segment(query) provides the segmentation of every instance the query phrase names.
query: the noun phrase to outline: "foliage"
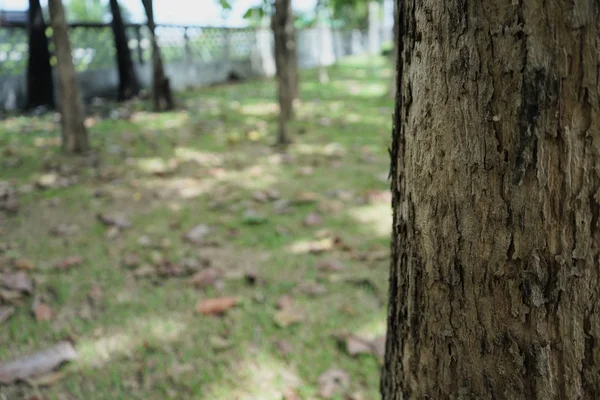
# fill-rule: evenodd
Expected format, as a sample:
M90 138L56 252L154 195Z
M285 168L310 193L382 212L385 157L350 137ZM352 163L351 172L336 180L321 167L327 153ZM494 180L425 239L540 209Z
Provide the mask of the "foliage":
M68 22L109 22L112 18L108 4L103 0L69 0L65 2L65 6L67 13ZM121 1L119 5L121 10L121 14L124 22L126 23L132 20L132 15L129 9Z

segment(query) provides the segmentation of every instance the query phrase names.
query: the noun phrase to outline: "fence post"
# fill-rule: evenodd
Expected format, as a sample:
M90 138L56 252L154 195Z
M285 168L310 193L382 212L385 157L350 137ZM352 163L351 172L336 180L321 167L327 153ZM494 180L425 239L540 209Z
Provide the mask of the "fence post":
M136 35L137 46L138 60L140 64L144 64L143 51L141 45L142 38L141 33L141 29L140 25L137 25L135 29Z

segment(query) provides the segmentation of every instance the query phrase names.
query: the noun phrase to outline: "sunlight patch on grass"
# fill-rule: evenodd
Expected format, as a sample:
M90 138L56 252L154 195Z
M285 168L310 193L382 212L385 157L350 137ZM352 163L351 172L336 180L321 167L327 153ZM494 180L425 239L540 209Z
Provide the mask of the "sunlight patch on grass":
M103 336L97 339L90 339L81 341L76 347L80 356L78 363L82 366L95 368L103 366L115 358L132 355L137 348L151 342L157 342L162 343L171 342L178 339L180 335L184 332L187 326L181 319L170 318L166 319L158 317L150 317L129 322L129 329L124 332L119 332Z
M280 361L264 353L259 353L255 359L248 359L243 361L236 365L235 385L231 388L227 388L222 385L218 388L214 388L214 400L228 400L232 399L245 400L278 400L285 398L284 394L286 390L296 388L302 386L303 382L297 373Z
M257 116L275 115L278 111L278 107L277 103L273 102L263 102L255 104L249 104L241 106L239 112L246 115Z
M347 212L352 219L361 224L366 225L373 234L382 237L386 237L390 235L392 224L392 213L390 205L385 203L381 203L379 204L369 205L351 208Z
M183 161L191 161L203 166L215 167L223 164L223 156L219 154L210 152L204 152L200 151L187 147L176 147L175 150L175 156L178 160Z

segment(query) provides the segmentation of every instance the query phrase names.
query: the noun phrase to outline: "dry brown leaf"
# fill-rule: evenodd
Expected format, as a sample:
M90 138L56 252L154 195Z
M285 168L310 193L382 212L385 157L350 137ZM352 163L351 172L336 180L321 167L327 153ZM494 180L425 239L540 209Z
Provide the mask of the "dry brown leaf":
M301 191L296 193L293 203L297 205L304 205L313 204L319 201L319 197L316 193L305 191Z
M102 289L99 285L95 284L90 288L89 297L94 307L98 307L102 301L103 297L103 293Z
M316 268L321 271L332 272L339 272L345 269L344 265L338 260L334 259L328 259L326 260L322 260L317 263Z
M15 260L13 264L15 268L28 271L33 270L35 266L32 260L25 258L21 258L23 259L19 259Z
M353 335L348 335L345 339L346 349L349 355L353 356L360 354L372 354L372 349L371 342L368 341L360 337Z
M307 215L303 221L303 224L308 227L311 227L321 225L323 222L323 218L320 214L314 213L309 213L311 214Z
M0 289L0 300L1 300L5 303L9 303L14 304L18 302L22 297L22 293L18 291L8 290L4 289Z
M189 283L197 288L202 289L211 286L215 285L218 281L222 279L223 274L221 270L217 268L212 267L198 272L189 279Z
M77 359L77 353L71 342L63 341L45 350L5 363L0 363L0 384L10 384L32 378L39 377L50 372L65 362L72 361Z
M148 264L144 264L137 268L133 273L134 277L138 278L142 278L154 275L156 274L156 269L152 266Z
M277 303L277 307L280 311L275 312L273 317L275 322L279 327L284 328L300 322L305 318L302 312L295 304L293 298L289 295L284 295L278 299Z
M101 213L97 215L98 220L105 225L122 229L126 229L131 227L131 223L128 218L124 215L120 214L103 214Z
M292 307L294 303L293 297L289 295L283 295L278 299L276 304L278 309L284 309Z
M15 310L15 308L11 306L0 306L0 324L1 324L9 319L13 314Z
M319 284L315 282L302 282L297 285L295 289L294 289L296 293L300 293L312 297L319 296L323 295L327 293L327 288L323 285Z
M377 337L371 341L371 345L373 352L373 353L379 360L381 362L383 361L385 356L386 342L386 336L382 335Z
M130 268L134 268L140 265L140 261L139 256L135 253L128 253L124 255L122 262L125 267Z
M32 307L32 311L35 317L36 321L40 322L52 320L54 316L54 312L48 304L44 303L42 299L37 295L33 302Z
M57 268L62 270L66 270L70 269L74 267L80 266L83 260L82 257L78 256L71 256L61 261L57 264Z
M284 355L285 356L292 353L293 351L293 347L288 341L284 340L280 340L275 343L276 347L280 354Z
M227 297L214 298L208 299L200 300L196 306L196 311L202 314L207 315L215 315L222 314L226 311L233 307L237 304L238 300L236 297L227 296Z
M346 371L339 369L332 368L320 375L318 379L319 392L319 396L324 399L332 399L335 395L344 391L349 387L350 381L350 377Z
M300 400L300 398L293 388L289 388L289 387L285 389L284 390L282 394L283 396L283 400Z
M33 289L33 280L24 272L21 271L17 272L7 272L0 275L0 286L1 286L9 290L21 292L26 293L31 293Z

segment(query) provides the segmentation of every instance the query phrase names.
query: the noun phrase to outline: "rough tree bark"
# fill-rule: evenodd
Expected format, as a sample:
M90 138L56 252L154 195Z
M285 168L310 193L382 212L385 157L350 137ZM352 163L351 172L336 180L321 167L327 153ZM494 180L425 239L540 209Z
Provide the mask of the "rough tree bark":
M600 65L600 3L595 0L569 1L425 0L400 2L398 82L391 168L394 214L386 357L381 386L383 399L597 399L600 392Z
M46 25L43 17L42 10L39 0L29 0L28 23L29 45L27 71L27 108L31 109L40 106L54 107L54 95L52 69L50 62L50 53L46 33Z
M155 32L156 26L154 20L152 0L141 0L147 17L147 25L151 34L153 71L152 82L152 95L153 107L155 111L168 110L172 110L174 107L174 103L170 86L170 80L165 76L164 66L161 55Z
M83 153L89 149L87 134L84 125L84 110L71 53L71 47L68 34L68 28L65 16L65 11L61 0L49 0L48 2L53 33L53 38L56 51L57 65L59 81L60 102L62 131L62 146L64 151L71 153Z
M280 109L279 121L278 144L285 145L288 141L286 133L286 124L293 114L293 107L294 95L298 93L294 86L297 81L297 69L291 64L296 60L292 56L295 52L295 43L291 40L289 35L293 29L291 9L291 0L275 0L274 7L274 12L272 18L272 28L274 35L276 74L278 78L278 98Z
M118 0L110 0L109 3L112 16L112 20L111 24L116 52L117 63L119 74L119 86L118 99L121 101L129 99L139 94L140 88L135 71L129 46L124 23L119 5Z

